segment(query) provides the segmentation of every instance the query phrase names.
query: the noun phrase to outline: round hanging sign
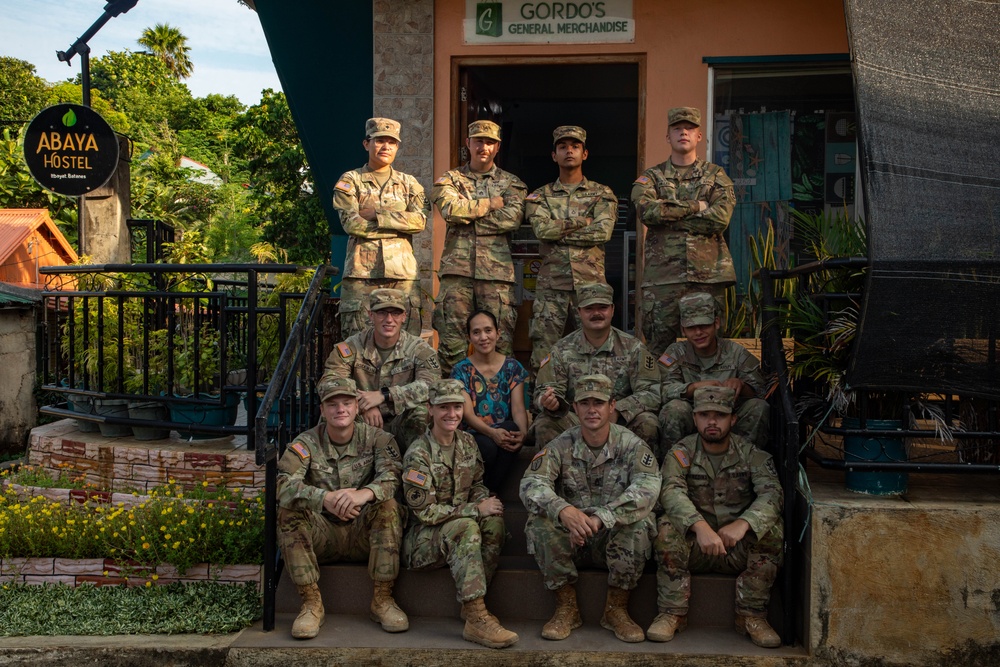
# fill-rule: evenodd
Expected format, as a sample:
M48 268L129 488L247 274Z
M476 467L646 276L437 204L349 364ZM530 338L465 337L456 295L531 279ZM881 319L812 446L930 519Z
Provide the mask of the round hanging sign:
M119 153L118 139L109 124L91 108L74 104L60 104L43 109L29 124L24 135L24 157L30 173L41 186L57 194L73 197L82 196L104 185L111 177L117 168Z

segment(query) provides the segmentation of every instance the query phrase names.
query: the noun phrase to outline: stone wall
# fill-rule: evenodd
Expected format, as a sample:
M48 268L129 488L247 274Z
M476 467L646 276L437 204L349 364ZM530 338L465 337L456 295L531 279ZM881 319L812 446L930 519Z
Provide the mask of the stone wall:
M35 311L31 308L11 308L0 310L0 366L3 370L4 381L0 384L0 452L7 450L18 451L22 449L30 430L37 422L37 409L34 391L36 364L36 322Z
M373 66L374 70L373 115L393 118L401 122L401 147L395 165L399 170L415 176L423 186L429 197L433 178L433 57L434 41L433 30L434 0L373 0ZM420 271L420 280L424 292L423 327L429 330L432 305L433 273L432 221L428 220L426 230L414 237L414 251Z
M56 583L73 586L88 584L98 586L123 584L130 587L150 585L165 585L177 582L208 582L234 584L254 582L260 587L262 580L262 565L223 565L197 564L180 573L174 566L167 564L149 566L136 564L125 566L110 559L86 559L40 558L14 558L0 559L0 582L7 582L39 585Z

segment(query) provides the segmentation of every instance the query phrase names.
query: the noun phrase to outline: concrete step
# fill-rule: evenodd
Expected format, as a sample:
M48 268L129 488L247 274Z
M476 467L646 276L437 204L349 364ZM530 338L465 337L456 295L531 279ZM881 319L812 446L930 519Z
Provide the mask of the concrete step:
M554 611L554 595L545 589L538 569L499 569L495 576L486 598L488 608L503 621L510 619L531 620L540 626ZM460 606L456 599L454 583L448 568L418 572L402 570L395 586L395 596L401 608L412 617L459 618ZM320 585L327 614L367 615L373 587L365 564L335 564L321 567ZM735 577L721 575L694 575L692 579L689 625L693 627L732 627L735 619ZM595 569L581 570L577 586L578 601L585 623L597 623L602 616L607 590L607 572ZM645 629L656 615L656 583L654 574L644 574L630 598L630 615ZM280 579L276 597L277 613L297 613L301 605L300 596L286 573ZM773 626L780 628L780 598L773 593L769 615Z
M690 627L668 643L645 642L630 644L618 641L611 632L600 627L597 618L585 616L585 624L564 641L546 641L540 637L541 623L534 620L501 618L503 625L520 636L518 643L505 650L493 650L462 640L462 621L449 617L411 616L410 631L396 634L385 633L366 616L330 614L316 639L305 641L291 639L290 630L295 614L281 613L274 632L263 633L260 623L242 633L231 645L226 662L227 667L286 667L289 663L301 667L325 667L332 665L378 664L384 667L464 665L489 665L493 667L517 667L562 665L589 666L630 663L637 665L681 665L693 667L719 667L737 664L743 667L807 667L810 658L801 647L759 648L730 628L714 627Z

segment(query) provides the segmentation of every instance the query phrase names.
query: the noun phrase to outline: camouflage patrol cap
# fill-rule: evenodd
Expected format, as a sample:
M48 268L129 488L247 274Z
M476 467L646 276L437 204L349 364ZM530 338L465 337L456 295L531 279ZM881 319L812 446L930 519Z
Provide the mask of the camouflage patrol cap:
M716 302L710 294L702 292L697 292L686 295L679 300L680 322L682 327L713 324L716 318Z
M373 138L382 136L394 138L400 142L400 132L401 126L399 122L388 118L375 117L371 118L366 121L365 132L367 138Z
M429 403L435 405L453 403L464 403L466 394L463 384L458 379L443 379L435 381L430 387L429 392Z
M580 401L586 398L597 398L601 400L607 401L611 400L613 389L613 384L609 377L602 374L594 374L580 377L575 384L575 401Z
M405 312L406 297L402 291L389 288L381 288L373 291L369 298L369 304L370 310L375 311L391 308L396 308Z
M576 291L578 303L578 307L582 308L588 306L597 304L606 305L613 305L614 291L610 285L602 283L593 283L580 286Z
M582 127L576 126L564 125L556 128L553 132L553 145L556 145L561 139L568 138L574 139L586 144L587 133Z
M493 139L497 141L501 141L500 134L500 127L494 122L486 120L480 120L470 123L468 129L468 138L473 138L480 137Z
M331 397L341 395L357 398L357 387L355 381L350 378L327 378L321 380L317 387L317 392L321 402Z
M678 107L672 108L668 111L668 127L677 123L685 121L700 127L701 123L701 113L699 109L690 107Z
M711 387L703 387L695 390L693 397L693 412L704 412L713 411L728 414L732 414L736 394L734 389L726 387L713 386Z

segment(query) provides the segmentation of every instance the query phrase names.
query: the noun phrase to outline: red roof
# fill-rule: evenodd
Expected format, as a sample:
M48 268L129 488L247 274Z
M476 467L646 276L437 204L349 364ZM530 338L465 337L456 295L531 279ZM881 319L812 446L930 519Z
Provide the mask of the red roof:
M50 217L47 209L0 209L0 264L4 263L14 252L18 250L31 233L42 226L49 234L54 246L67 264L77 261L78 257L76 252L63 235Z

